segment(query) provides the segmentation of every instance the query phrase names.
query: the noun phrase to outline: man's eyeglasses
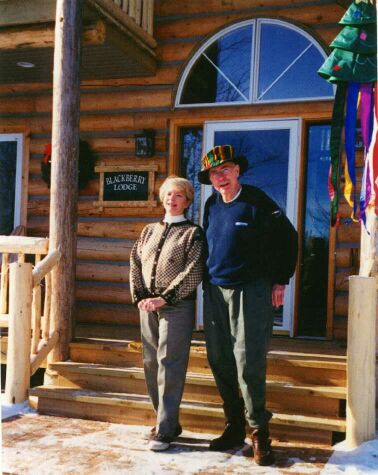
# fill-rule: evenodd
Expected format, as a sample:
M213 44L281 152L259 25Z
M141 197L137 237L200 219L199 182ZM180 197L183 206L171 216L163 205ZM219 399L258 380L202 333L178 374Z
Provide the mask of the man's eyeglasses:
M209 170L209 176L212 177L217 178L221 176L228 175L235 169L235 168L236 167L229 166L219 169Z

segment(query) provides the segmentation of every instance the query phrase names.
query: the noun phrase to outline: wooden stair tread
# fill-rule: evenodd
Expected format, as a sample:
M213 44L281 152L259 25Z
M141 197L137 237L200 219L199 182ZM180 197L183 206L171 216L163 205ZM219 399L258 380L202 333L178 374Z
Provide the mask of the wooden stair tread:
M312 354L284 351L271 350L266 357L270 360L274 360L275 364L280 365L289 365L295 367L314 367L328 369L346 370L346 357L338 355ZM113 349L118 351L126 353L130 351L142 352L142 345L140 341L130 340L111 340L95 338L80 338L70 343L70 348L78 348L100 350L109 350ZM207 359L206 352L206 348L203 343L196 341L192 342L191 355L202 358Z
M143 368L135 367L122 367L99 364L74 362L70 361L55 363L50 365L51 369L58 371L104 376L122 378L129 378L145 380ZM334 386L299 384L277 381L273 381L267 380L267 388L271 391L291 391L298 395L310 395L334 398L339 399L346 399L346 387ZM186 383L204 386L211 386L215 387L215 382L213 376L208 374L198 373L187 371Z
M40 386L29 390L29 394L34 397L55 399L78 402L135 408L152 409L148 396L133 394L111 393L99 391L76 389L70 389L53 386ZM306 428L345 432L345 419L334 417L328 417L308 416L292 414L282 414L274 413L271 423L275 424L296 426ZM182 413L207 416L224 419L223 410L221 404L211 403L204 404L199 402L185 402L180 405Z

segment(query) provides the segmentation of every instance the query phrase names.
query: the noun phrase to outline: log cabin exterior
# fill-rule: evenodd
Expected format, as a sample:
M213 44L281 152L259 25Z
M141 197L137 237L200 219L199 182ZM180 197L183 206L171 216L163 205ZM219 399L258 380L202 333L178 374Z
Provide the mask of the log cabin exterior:
M143 384L140 368L131 373L120 368L126 358L130 367L140 366L139 315L131 303L128 281L128 261L131 248L146 223L158 220L164 212L157 200L159 186L167 175L174 174L195 178L193 163L198 163L202 152L220 140L235 140L241 151L251 137L265 144L277 141L277 149L264 151L271 162L253 170L265 186L270 186L266 178L284 174L280 192L300 235L300 253L297 271L285 303L286 311L276 317L275 334L281 336L294 353L287 361L279 358L281 338L275 339L270 374L271 379L278 382L280 371L286 381L302 382L302 390L287 398L289 407L298 394L314 391L303 385L320 384L313 400L303 399L303 409L310 419L321 413L327 419L324 432L315 430L317 421L300 425L298 438L310 436L322 442L331 443L333 432L346 430L342 422L345 379L345 342L347 334L348 292L347 278L358 270L360 226L349 219L350 212L345 202L340 205L341 221L337 229L328 227L322 187L329 154L329 130L332 114L334 92L331 86L310 85L306 93L300 85L303 68L310 66L314 73L328 53L328 45L340 30L338 23L348 6L347 2L328 0L295 1L277 0L214 0L210 2L161 0L154 2L154 14L144 15L142 6L149 2L89 0L83 10L83 48L80 94L80 137L88 143L95 157L97 174L79 191L77 232L76 305L70 354L71 362L50 365L51 382L66 388L63 414L80 415L83 409L69 391L87 385L91 392L109 384L113 392L123 392L128 381L133 380L132 392L139 393ZM1 54L7 65L0 74L1 140L14 140L18 144L20 168L15 224L25 226L27 236L49 237L49 188L40 175L45 145L51 142L52 118L52 60L55 1L48 1L43 9L35 7L19 16L8 2L2 2L6 20L0 33ZM144 204L115 206L103 200L104 174L118 171L147 171L151 188ZM134 421L152 417L144 406L131 405L134 412L125 414L125 401L118 399L113 412L94 398L83 396L84 412L105 420ZM220 402L211 384L203 350L193 351L188 394L201 394L204 402ZM292 79L280 87L289 89L288 95L266 95L286 72L278 63L288 44L306 42L290 60L296 71L297 83ZM183 420L194 427L206 428L211 417L216 418L215 430L221 426L221 417L208 408L196 411L188 407ZM146 130L153 130L155 143L152 157L136 157L136 140ZM43 401L41 410L52 411L58 396L43 397L43 388L33 391ZM242 48L231 50L235 63L227 63L227 44L244 34ZM209 191L198 190L192 216L200 221L202 196ZM272 386L271 404L281 413L279 385ZM212 48L224 56L225 71L209 57ZM250 74L248 80L236 75L235 83L229 79L238 60L242 72ZM308 63L298 67L307 47L314 51ZM296 423L294 408L293 419L278 420L277 427L287 427ZM71 361L96 365L87 374ZM201 340L201 317L199 313L196 338ZM313 355L324 351L319 364L315 365ZM208 86L202 96L199 90L204 78ZM358 150L358 166L362 166L363 154ZM16 63L33 63L35 67L23 67ZM285 150L290 150L285 157L275 156ZM117 341L126 341L132 344L117 346ZM334 389L323 389L330 380ZM312 378L308 375L308 367L314 367ZM325 343L318 348L312 339ZM282 40L282 54L276 51ZM268 75L277 66L276 76ZM271 135L263 136L263 130L271 131ZM98 366L112 365L106 370Z

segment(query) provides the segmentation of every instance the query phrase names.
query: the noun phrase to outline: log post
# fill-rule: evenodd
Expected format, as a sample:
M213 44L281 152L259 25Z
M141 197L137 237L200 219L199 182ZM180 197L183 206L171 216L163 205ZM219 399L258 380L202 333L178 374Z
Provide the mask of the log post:
M51 331L57 330L60 336L58 344L50 354L49 362L62 361L68 357L68 346L71 339L72 325L75 302L75 272L76 250L77 214L80 101L80 49L82 10L82 0L57 0L56 8L54 64L53 97L52 150L51 179L50 219L49 237L50 250L55 249L60 250L61 258L58 264L52 272Z
M33 286L32 295L32 336L31 353L34 354L37 352L37 349L40 338L41 320L41 285ZM37 265L41 259L41 255L35 255L35 264Z
M32 265L29 263L11 263L10 268L9 305L9 330L8 339L7 362L5 397L6 403L11 404L18 404L28 399L28 391L30 384L30 362L31 340L31 315L32 293Z
M375 393L376 389L375 372L376 355L375 346L376 295L376 277L369 277L351 276L349 282L348 336L347 365L347 405L346 440L348 447L355 448L363 442L375 438Z
M8 267L9 265L9 257L8 253L3 253L2 256L1 274L0 297L0 314L7 314L8 298L8 285L9 277L8 279L9 271Z

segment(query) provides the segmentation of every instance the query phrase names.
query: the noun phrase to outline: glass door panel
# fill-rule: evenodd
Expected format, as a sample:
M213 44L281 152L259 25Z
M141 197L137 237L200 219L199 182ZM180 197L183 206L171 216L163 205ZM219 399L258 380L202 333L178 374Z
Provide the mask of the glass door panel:
M22 134L0 134L0 234L7 235L11 233L15 227L19 226L21 219L20 215L21 205L21 195L22 165L22 154L23 138Z
M329 228L330 218L328 188L328 176L330 161L330 124L318 124L309 126L308 133L307 168L305 176L307 181L305 188L306 192L305 199L304 230L302 249L302 258L299 291L298 332L299 336L320 337L326 337L328 273L329 239Z
M248 159L249 167L245 174L241 177L241 182L259 187L264 191L282 207L293 224L296 225L297 205L297 188L300 120L268 120L266 121L228 121L206 123L204 134L204 150L208 150L215 145L232 144L237 155L243 155ZM286 289L284 306L275 312L275 329L292 334L293 297L294 285L293 280ZM212 186L203 186L202 197L202 209L207 198L212 192Z

